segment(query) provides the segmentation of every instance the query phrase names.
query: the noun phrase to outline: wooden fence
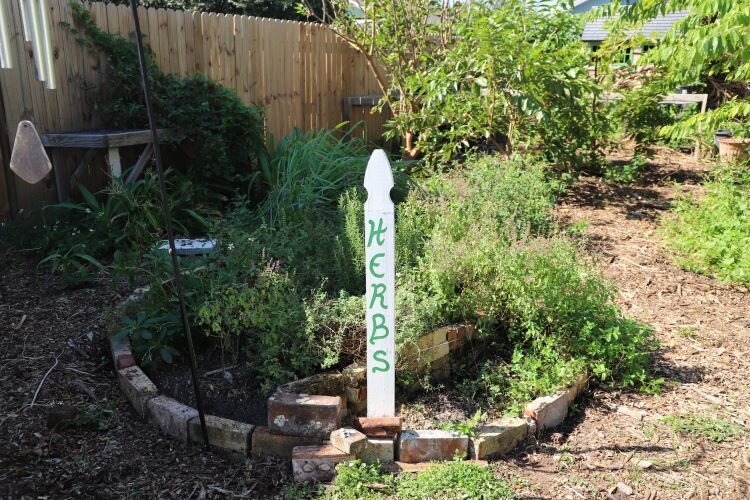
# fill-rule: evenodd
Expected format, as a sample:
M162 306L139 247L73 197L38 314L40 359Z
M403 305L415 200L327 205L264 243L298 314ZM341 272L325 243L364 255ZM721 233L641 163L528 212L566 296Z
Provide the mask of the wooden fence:
M363 58L323 25L239 16L141 8L139 14L146 42L154 52L155 60L163 71L179 75L203 74L229 88L233 88L244 103L264 106L267 130L278 138L295 127L306 129L335 126L342 121L342 97L378 94L379 90ZM57 90L46 90L42 82L36 81L31 45L23 40L22 20L17 1L9 2L10 30L14 69L0 71L0 152L3 168L0 172L0 219L12 209L22 209L56 199L55 183L51 173L44 182L31 186L9 172L8 163L18 122L24 119L32 120L40 133L83 130L101 127L101 120L93 109L96 92L106 73L103 57L82 46L67 26L72 25L72 13L67 0L49 0L54 55L58 86ZM133 25L129 7L96 2L85 4L99 27L132 39ZM381 134L383 119L355 108L351 120L366 120L371 138ZM77 160L74 154L65 169Z

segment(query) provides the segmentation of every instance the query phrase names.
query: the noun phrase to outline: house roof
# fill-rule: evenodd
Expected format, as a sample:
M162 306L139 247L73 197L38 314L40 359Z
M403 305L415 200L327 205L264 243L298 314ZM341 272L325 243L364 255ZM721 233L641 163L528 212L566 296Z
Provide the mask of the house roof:
M670 30L675 23L686 17L689 11L681 11L657 17L647 22L634 32L652 38L661 38ZM585 25L582 36L582 40L589 42L603 41L608 36L608 30L605 25L608 19L603 18L588 23Z

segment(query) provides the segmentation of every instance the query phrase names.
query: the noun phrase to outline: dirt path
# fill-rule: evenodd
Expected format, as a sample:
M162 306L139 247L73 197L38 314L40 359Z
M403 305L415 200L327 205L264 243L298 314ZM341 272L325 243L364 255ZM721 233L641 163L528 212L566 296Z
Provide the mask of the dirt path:
M562 431L546 437L501 465L500 470L519 481L528 495L549 498L750 498L750 315L750 295L743 289L678 269L660 242L657 223L677 195L700 191L705 167L694 163L688 156L658 154L643 184L631 187L615 187L595 178L582 178L559 207L559 216L567 222L588 221L586 235L593 253L599 257L603 271L620 289L618 300L625 313L653 326L662 346L656 356L657 371L667 381L661 395L625 393L593 387L578 413ZM695 435L675 433L661 418L677 414L713 415L744 427L742 436L730 442L716 443ZM619 481L625 486L614 489Z

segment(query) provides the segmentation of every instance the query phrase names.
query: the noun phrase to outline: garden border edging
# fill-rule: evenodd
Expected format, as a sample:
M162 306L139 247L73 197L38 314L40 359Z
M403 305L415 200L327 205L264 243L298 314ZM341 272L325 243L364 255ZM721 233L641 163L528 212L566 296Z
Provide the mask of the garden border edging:
M560 425L566 418L570 407L588 385L589 375L583 374L570 386L551 395L540 397L526 405L520 417L506 417L478 426L476 435L469 437L447 431L432 431L401 429L393 436L367 436L367 447L355 453L337 448L320 435L298 436L274 432L270 429L212 415L206 416L209 445L212 449L239 457L256 456L274 456L292 460L296 480L330 481L337 463L357 458L372 462L393 463L395 470L410 470L412 464L437 460L451 460L457 451L462 452L467 459L484 460L508 453L527 438ZM111 353L120 388L137 413L169 436L185 443L204 443L199 424L197 410L159 392L157 387L136 363L129 339L117 340L109 336ZM366 387L361 390L367 376L363 367L353 364L331 375L339 381L343 396L339 400L336 428L342 430L341 416L355 417L366 409ZM327 374L319 374L282 385L270 398L282 394L297 398L305 404L317 395L285 393L284 388L302 387L312 379L319 379ZM442 339L442 331L459 330L459 327L443 327L421 338L426 349L434 349L435 338ZM445 355L430 361L440 365L432 374L450 365L442 358L459 351L455 347ZM350 393L358 397L352 404L346 404ZM466 339L467 325L461 325L464 334L457 337ZM457 338L453 338L453 345L458 346ZM448 343L447 339L436 344Z

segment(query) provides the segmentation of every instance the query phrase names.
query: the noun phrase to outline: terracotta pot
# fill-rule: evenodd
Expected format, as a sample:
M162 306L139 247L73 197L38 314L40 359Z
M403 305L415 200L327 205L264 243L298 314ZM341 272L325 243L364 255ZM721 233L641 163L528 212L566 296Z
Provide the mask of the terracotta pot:
M721 138L719 141L719 157L722 162L729 163L740 161L746 161L750 156L750 138Z

